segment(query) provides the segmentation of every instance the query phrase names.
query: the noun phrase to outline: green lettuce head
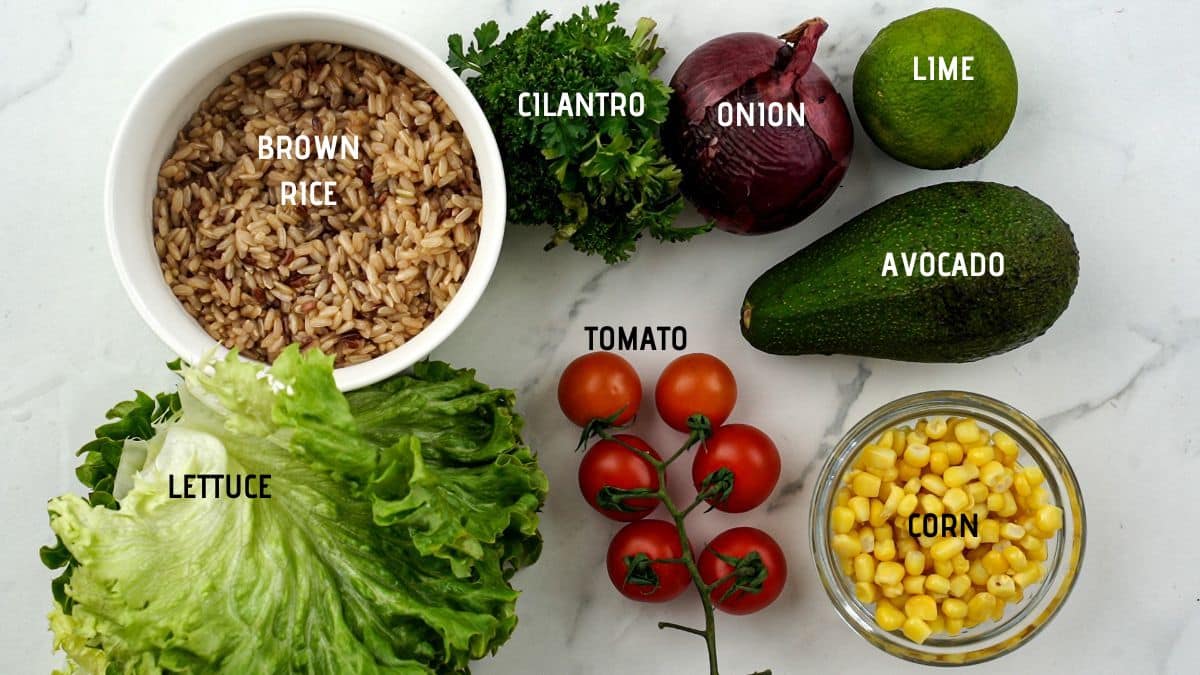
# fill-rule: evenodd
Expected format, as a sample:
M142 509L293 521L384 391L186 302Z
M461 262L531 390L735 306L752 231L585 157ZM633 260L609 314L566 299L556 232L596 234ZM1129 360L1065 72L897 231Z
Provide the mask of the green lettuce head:
M69 493L49 501L50 523L59 541L41 552L47 566L66 569L53 585L56 603L49 619L58 647L66 653L70 671L87 673L464 673L472 660L491 654L511 636L517 622L512 574L537 560L541 546L537 516L548 484L522 437L511 391L488 388L474 379L474 373L433 361L416 365L410 373L346 395L334 386L331 357L291 347L269 369L231 357L183 369L179 392L123 402L108 413L111 420L83 450L79 478L92 490L87 499ZM269 475L269 498L178 498L185 474Z

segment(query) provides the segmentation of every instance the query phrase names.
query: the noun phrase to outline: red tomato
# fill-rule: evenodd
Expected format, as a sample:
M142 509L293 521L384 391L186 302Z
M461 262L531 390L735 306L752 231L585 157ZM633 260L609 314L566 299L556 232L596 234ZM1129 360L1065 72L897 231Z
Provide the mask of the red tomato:
M775 540L761 530L749 527L739 527L725 531L712 540L701 554L697 563L700 574L706 584L712 584L733 572L736 568L716 555L743 559L738 575L716 586L710 596L717 608L732 614L749 614L762 609L771 604L781 593L787 579L787 565L783 552ZM765 568L766 576L756 590L738 588L739 583L746 583L761 573ZM757 561L743 561L747 556L755 552L759 555Z
M647 602L666 602L680 595L691 583L690 573L682 563L651 562L655 560L678 559L684 555L676 528L673 524L662 520L651 519L631 523L623 527L615 536L610 544L607 555L607 567L610 579L619 592L633 600Z
M642 397L642 389L640 379L631 364L619 355L608 352L592 352L574 359L564 370L558 383L558 400L563 413L573 422L582 427L594 420L617 415L613 423L618 426L626 424L636 416Z
M722 469L732 473L732 489L726 498L711 498L706 501L719 510L732 513L741 513L752 509L765 502L776 486L781 472L780 456L775 445L767 435L753 426L741 424L733 424L717 427L712 436L702 443L693 460L692 475L694 485L699 492L707 477Z
M659 480L655 468L645 459L624 446L622 442L639 449L657 459L661 459L652 447L641 438L626 434L614 435L614 440L602 440L593 445L584 456L580 464L578 476L580 489L588 503L600 513L614 520L627 522L641 519L650 514L658 504L658 500L652 497L624 499L618 503L626 509L614 508L617 504L610 501L605 505L601 502L608 499L603 488L637 489L658 490Z
M737 386L733 375L727 365L713 355L701 353L683 355L668 364L658 379L655 392L655 399L659 414L668 425L679 431L688 432L688 418L694 414L702 414L708 417L714 429L723 424L733 410L737 396Z

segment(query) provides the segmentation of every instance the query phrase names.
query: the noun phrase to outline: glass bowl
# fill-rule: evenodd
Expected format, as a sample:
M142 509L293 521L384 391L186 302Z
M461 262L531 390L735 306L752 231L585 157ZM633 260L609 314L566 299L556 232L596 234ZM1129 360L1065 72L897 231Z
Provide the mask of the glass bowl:
M879 408L860 420L839 442L824 464L814 491L810 515L811 545L820 580L842 619L869 642L891 655L922 664L940 666L966 665L994 659L1018 648L1045 627L1060 609L1075 584L1085 547L1085 513L1078 482L1062 450L1032 418L1004 403L982 395L959 391L935 391L903 397ZM1051 502L1063 509L1063 528L1047 542L1046 576L1027 590L1022 601L1008 607L1001 621L986 621L955 635L931 635L922 645L911 641L898 632L886 632L875 623L873 605L865 606L854 596L853 579L844 574L831 547L830 515L843 474L850 469L863 447L889 428L914 423L922 417L968 416L977 420L984 429L1006 431L1021 447L1018 463L1041 467Z

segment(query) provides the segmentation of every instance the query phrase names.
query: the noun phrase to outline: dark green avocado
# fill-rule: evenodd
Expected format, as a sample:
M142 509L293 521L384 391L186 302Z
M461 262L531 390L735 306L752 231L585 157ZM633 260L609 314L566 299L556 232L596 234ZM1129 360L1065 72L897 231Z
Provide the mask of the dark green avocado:
M914 190L882 202L767 271L750 286L741 310L742 335L757 349L774 354L847 354L916 362L967 362L1012 350L1043 334L1065 310L1078 282L1079 254L1070 228L1048 205L1019 188L986 182L951 182ZM900 255L924 253L1003 253L1004 269L1002 276L906 276ZM882 275L887 253L894 254L900 276Z

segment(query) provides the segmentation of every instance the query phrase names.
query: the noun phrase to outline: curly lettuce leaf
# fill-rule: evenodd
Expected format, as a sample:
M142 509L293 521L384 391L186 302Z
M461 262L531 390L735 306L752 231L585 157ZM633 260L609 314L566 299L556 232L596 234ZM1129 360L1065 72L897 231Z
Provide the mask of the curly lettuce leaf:
M113 476L127 468L131 486L108 508L69 494L50 500L51 524L72 571L50 620L58 644L76 670L91 673L207 672L230 673L467 673L469 662L495 651L516 628L516 592L507 581L515 570L535 562L541 547L536 518L548 485L520 434L521 419L512 408L512 392L487 388L472 373L435 362L348 396L336 391L330 357L290 348L269 371L232 357L184 370L175 411L126 436L126 448ZM270 474L270 499L171 499L168 492L184 473ZM144 402L126 410L145 410Z

